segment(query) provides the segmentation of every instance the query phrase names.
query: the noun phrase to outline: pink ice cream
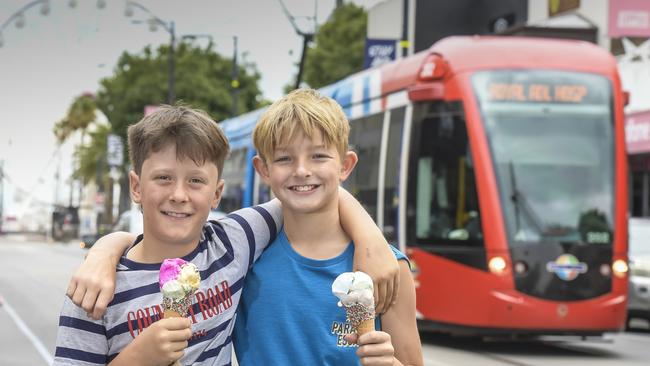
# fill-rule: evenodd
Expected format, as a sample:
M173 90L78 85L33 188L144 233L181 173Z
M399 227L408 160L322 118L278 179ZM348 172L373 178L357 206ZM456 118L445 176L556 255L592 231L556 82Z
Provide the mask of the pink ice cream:
M191 304L191 298L198 289L200 285L200 274L197 268L194 264L178 258L164 260L160 268L159 277L159 283L163 298L163 308L165 311L165 317L172 316L185 316Z
M165 259L160 267L159 282L161 290L165 284L169 281L173 280L177 280L180 274L182 266L188 263L188 262L180 258L174 258L170 259Z

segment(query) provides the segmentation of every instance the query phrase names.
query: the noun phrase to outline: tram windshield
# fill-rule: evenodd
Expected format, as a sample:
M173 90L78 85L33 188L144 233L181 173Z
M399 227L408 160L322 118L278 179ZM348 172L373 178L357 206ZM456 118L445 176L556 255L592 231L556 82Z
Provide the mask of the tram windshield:
M477 97L492 155L494 169L500 192L501 203L510 242L515 244L537 242L575 242L591 244L611 244L614 203L614 132L611 85L606 78L594 75L570 72L512 70L480 72L472 76L472 84Z

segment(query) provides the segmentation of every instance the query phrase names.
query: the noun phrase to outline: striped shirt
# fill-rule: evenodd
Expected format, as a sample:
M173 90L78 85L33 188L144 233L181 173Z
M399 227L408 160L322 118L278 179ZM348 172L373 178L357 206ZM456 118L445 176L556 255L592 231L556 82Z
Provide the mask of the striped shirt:
M201 275L201 285L193 299L189 314L193 335L183 358L179 361L185 365L231 365L231 336L234 325L235 315L245 277L248 271L267 245L274 240L282 219L280 204L268 203L263 205L237 211L220 220L207 222L203 228L202 237L196 249L183 258L197 265ZM66 298L60 316L54 365L102 365L110 362L145 328L162 317L161 296L158 281L160 264L147 264L135 262L126 258L127 249L117 268L115 295L101 320L94 320L87 317L85 311ZM134 245L143 240L141 235Z

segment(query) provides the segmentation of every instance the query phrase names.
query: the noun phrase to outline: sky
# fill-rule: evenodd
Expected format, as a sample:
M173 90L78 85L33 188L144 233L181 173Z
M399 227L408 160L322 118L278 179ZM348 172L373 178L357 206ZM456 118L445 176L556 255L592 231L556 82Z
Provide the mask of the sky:
M75 136L58 148L51 130L55 122L63 118L73 99L84 92L97 92L100 79L110 76L120 54L124 51L136 54L147 45L169 44L170 34L161 29L151 32L146 24L134 24L133 20L147 20L149 15L135 7L133 17L125 17L125 0L107 0L105 8L97 8L97 0L78 0L75 8L68 7L69 0L50 0L50 13L44 17L39 5L25 11L25 25L20 29L12 22L2 31L0 53L0 161L7 177L4 187L4 214L19 217L39 209L46 210L55 202L67 204L69 195L67 180L71 173L73 145L80 140ZM174 21L177 40L183 35L208 34L213 37L216 51L231 58L233 52L232 35L238 35L239 58L255 63L262 77L260 85L264 98L274 100L281 96L283 88L295 75L303 43L284 13L279 0L137 0L163 21ZM319 23L325 22L337 0L284 0L287 9L307 31L313 23L307 18L315 15ZM27 4L30 0L0 0L0 24L4 24L11 16ZM381 0L354 0L356 4L369 8ZM207 45L207 38L193 41L200 45ZM58 185L55 177L58 170L60 178Z

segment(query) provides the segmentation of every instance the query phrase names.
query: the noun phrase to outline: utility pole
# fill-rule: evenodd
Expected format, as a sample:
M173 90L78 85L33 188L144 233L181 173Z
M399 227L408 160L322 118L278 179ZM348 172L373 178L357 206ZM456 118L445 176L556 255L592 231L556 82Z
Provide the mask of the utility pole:
M310 33L302 31L297 25L295 21L295 17L289 12L282 0L278 0L285 15L288 19L293 27L295 31L298 35L303 37L303 44L301 56L298 73L296 79L295 85L295 89L299 88L302 81L302 77L304 66L305 61L309 43L313 40L316 33L318 25L317 24L316 14L317 6L317 1L315 1L315 12L313 17L308 17L314 20L314 27L313 32Z
M295 84L294 89L299 89L302 81L302 75L304 70L304 66L308 49L309 43L312 41L314 34L302 33L303 41L303 45L300 62L299 64L299 68Z
M239 88L240 84L238 78L238 64L237 60L238 46L238 38L236 35L232 35L234 48L233 55L232 80L231 79L232 105L232 117L237 116L238 112L238 98Z
M126 17L132 17L134 13L134 8L137 8L147 13L151 17L147 22L151 31L156 31L159 25L170 35L170 39L168 61L168 93L167 102L169 105L173 105L175 101L175 43L176 39L175 30L175 25L173 21L168 22L161 19L143 5L133 0L127 0L125 4L126 6L124 13Z
M408 30L409 28L409 0L403 0L403 20L402 35L400 45L402 49L402 57L407 57L410 45L409 34Z
M0 159L0 233L2 233L3 221L3 213L4 191L4 160Z
M163 25L167 23L161 22L163 26L168 32L170 35L170 44L168 62L169 66L168 77L168 104L173 105L175 101L175 26L173 21L170 21L167 29Z

